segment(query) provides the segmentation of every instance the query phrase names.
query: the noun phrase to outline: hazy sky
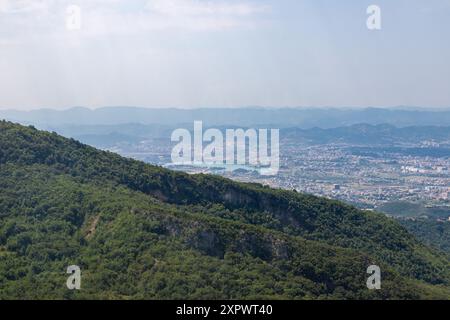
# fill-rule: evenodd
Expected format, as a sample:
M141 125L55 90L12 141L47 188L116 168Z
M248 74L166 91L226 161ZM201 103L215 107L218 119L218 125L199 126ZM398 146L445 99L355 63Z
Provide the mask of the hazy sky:
M191 107L264 106L417 106L450 107L450 0L339 0L39 0L0 0L0 108L28 109L41 107L64 108L75 106L97 107L102 106ZM381 8L382 29L377 31L367 29L367 6L375 4ZM81 29L72 23L67 27L68 5L77 5L81 10Z

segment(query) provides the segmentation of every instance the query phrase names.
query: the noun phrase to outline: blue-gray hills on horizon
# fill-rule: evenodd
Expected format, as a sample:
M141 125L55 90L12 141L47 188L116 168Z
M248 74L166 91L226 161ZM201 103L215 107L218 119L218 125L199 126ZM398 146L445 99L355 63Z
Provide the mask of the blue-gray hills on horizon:
M338 108L265 108L259 107L237 108L210 108L188 109L164 108L112 107L108 107L96 109L90 109L82 107L76 107L65 110L41 109L29 111L21 111L9 109L0 110L0 118L22 123L36 124L43 126L80 125L105 125L133 123L167 125L188 124L199 119L209 126L231 125L236 126L277 126L282 128L291 127L296 127L305 129L317 127L322 128L332 128L352 125L361 123L374 125L383 124L390 124L398 127L417 126L450 126L450 109L429 110L425 108L364 108L360 109Z
M448 143L450 139L450 109L432 110L407 108L399 109L368 108L358 109L320 108L316 109L298 108L258 108L212 109L151 109L132 107L107 107L93 110L87 108L78 107L60 111L49 109L42 109L30 111L0 110L0 118L26 125L33 125L40 129L56 132L64 136L74 138L88 144L105 149L120 143L136 143L149 139L168 139L175 128L186 128L191 131L194 121L202 120L205 128L214 127L224 130L228 128L281 128L281 141L289 140L307 144L349 143L374 146L379 145L395 146L429 140L441 143L441 151L449 154Z

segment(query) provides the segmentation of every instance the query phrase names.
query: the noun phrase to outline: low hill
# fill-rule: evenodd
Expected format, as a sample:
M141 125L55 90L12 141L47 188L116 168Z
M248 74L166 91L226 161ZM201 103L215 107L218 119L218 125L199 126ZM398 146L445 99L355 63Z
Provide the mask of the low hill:
M440 250L449 254L450 256L450 221L443 221L431 219L417 218L419 219L399 219L400 223L419 239L431 247L435 247Z

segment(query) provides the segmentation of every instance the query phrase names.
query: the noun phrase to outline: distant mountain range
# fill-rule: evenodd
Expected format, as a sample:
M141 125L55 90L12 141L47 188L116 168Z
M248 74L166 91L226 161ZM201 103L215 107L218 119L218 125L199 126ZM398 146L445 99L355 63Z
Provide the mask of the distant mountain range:
M294 128L287 128L282 130L284 139L291 139L316 144L341 143L376 145L394 145L424 142L441 142L450 143L450 126L425 126L397 127L387 124L374 125L366 124L357 124L349 126L325 129L319 128L304 129Z
M317 127L322 128L332 128L364 123L373 125L388 124L399 127L414 126L450 126L450 109L440 110L414 109L391 109L375 108L353 109L321 108L240 108L195 109L191 110L181 109L153 109L129 107L116 107L102 108L94 110L78 107L62 111L47 109L28 111L0 110L0 117L11 121L48 127L66 125L112 125L133 123L165 125L174 126L184 124L191 124L196 120L202 120L206 126L241 126L248 127L275 126L280 128L295 127L305 129Z
M281 142L314 145L343 143L355 145L364 145L372 147L381 146L400 146L411 145L435 148L435 147L450 148L450 126L416 126L399 128L392 125L384 124L380 125L356 124L350 126L324 129L315 127L316 128L305 129L288 127L280 129L280 136ZM66 137L74 138L90 145L102 148L112 147L122 143L135 144L147 140L156 140L160 143L170 144L171 133L178 126L162 125L147 125L135 123L107 125L70 125L38 126L38 128L56 132ZM184 126L189 130L193 130L193 123ZM217 126L217 128L224 131L228 128L224 126Z

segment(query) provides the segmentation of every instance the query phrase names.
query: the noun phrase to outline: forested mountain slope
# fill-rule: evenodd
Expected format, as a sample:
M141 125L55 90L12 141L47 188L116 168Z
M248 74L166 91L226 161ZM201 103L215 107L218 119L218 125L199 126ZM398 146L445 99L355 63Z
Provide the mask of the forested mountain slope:
M450 256L450 222L447 221L443 222L432 219L422 219L420 218L415 220L405 219L399 219L399 223L402 225L424 243L430 246L438 249L449 254Z
M0 122L0 298L164 298L244 298L328 298L351 299L382 298L450 298L450 263L447 256L422 244L396 222L380 214L363 212L338 202L288 191L276 190L253 184L244 184L213 176L184 174L167 170L96 149L57 135L6 122ZM82 291L68 291L65 284L67 265L78 264L82 270ZM366 286L366 268L372 264L380 265L382 272L382 291L369 291Z

